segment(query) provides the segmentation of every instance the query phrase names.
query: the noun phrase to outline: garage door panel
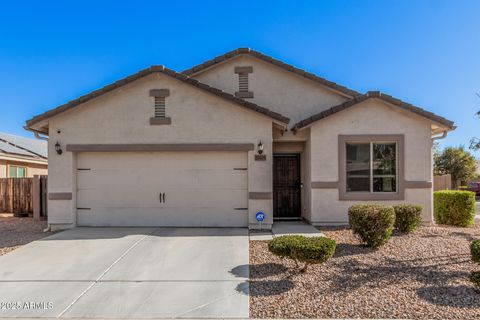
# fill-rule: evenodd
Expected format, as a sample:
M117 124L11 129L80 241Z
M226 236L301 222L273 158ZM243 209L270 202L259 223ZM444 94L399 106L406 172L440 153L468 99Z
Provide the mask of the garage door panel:
M84 226L136 226L140 227L151 226L180 227L223 227L227 226L232 227L245 227L248 223L248 215L246 210L233 210L229 208L197 208L193 215L190 208L179 208L173 211L169 208L165 208L161 209L157 208L110 208L98 208L94 210L79 210L77 216L77 224Z
M89 168L97 170L123 170L130 167L146 168L150 170L160 170L163 168L170 168L169 164L174 163L177 168L198 169L229 169L233 167L243 168L247 168L247 157L245 152L136 152L114 153L103 152L99 153L91 152L79 153L77 159L77 168ZM112 154L121 157L121 161L116 161L112 159ZM195 157L195 161L191 160Z
M136 171L129 169L125 170L79 170L77 176L77 189L104 188L118 183L125 184L124 188L134 187L132 188L152 189L156 190L160 187L164 187L168 182L174 182L176 186L195 187L238 188L244 188L247 184L247 171L230 169L231 170L214 170L210 169L194 170L182 170L158 171L144 170L140 169ZM150 177L150 179L145 179L145 177Z
M77 184L77 224L85 226L215 226L248 226L248 199L247 154L242 152L139 152L137 153L79 153L77 159ZM160 201L159 195L165 193L165 201Z
M146 192L127 192L124 189L120 197L116 189L107 188L100 192L96 189L78 190L78 195L77 206L83 208L108 207L151 207L155 208L174 207L213 207L217 206L230 207L246 207L248 192L243 189L212 189L208 190L191 188L192 189L165 189L161 192L150 191ZM165 193L165 202L160 202L160 193Z

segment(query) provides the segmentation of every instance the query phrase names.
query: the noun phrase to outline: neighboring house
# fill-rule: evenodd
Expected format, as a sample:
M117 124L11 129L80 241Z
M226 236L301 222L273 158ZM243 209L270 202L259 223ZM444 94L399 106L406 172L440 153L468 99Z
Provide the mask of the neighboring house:
M454 129L453 122L385 94L375 91L362 94L252 50L241 48L225 54L180 73L161 66L153 66L28 120L26 128L49 137L49 221L53 228L80 226L207 226L259 228L255 213L262 211L266 215L261 227L270 228L274 219L302 218L315 225L347 223L347 207L360 202L374 201L390 204L404 202L423 205L423 220L432 221L432 139Z
M8 134L0 132L0 178L14 178L33 177L33 175L47 175L48 170L47 159L47 142L43 141L30 139L23 137Z

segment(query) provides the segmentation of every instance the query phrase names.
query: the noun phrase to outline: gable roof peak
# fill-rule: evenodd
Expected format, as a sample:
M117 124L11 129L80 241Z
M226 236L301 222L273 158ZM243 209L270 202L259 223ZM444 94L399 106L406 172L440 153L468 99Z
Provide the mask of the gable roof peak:
M366 100L374 98L379 99L385 102L407 111L409 111L436 123L440 124L450 130L455 130L454 122L433 113L411 104L379 91L369 91L366 93L357 95L352 99L318 113L298 122L293 126L292 130L297 131L309 126L315 122L328 117L343 110L348 109Z
M209 68L238 56L242 54L246 54L253 57L303 77L309 80L320 84L349 98L351 98L361 94L356 91L340 85L302 69L296 67L252 49L241 47L228 52L183 71L182 73L189 76L193 76L198 73Z
M162 65L153 65L149 67L115 82L93 91L80 97L55 108L47 111L26 121L26 128L31 129L33 125L43 120L47 119L65 111L69 110L79 105L116 89L151 74L160 73L167 75L175 79L182 81L199 89L210 93L241 106L269 117L284 124L288 124L290 119L276 112L275 112L251 102L248 102L233 95L216 88L203 83L198 80L181 73L179 73Z

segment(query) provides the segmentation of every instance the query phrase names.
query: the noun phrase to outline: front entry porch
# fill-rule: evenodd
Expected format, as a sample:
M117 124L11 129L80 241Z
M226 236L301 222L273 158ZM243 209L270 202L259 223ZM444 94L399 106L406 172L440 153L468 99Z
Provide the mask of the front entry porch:
M255 240L262 241L270 240L276 237L284 235L301 235L309 237L318 236L324 236L318 229L304 221L274 221L273 225L271 230L250 230L250 240L255 241Z

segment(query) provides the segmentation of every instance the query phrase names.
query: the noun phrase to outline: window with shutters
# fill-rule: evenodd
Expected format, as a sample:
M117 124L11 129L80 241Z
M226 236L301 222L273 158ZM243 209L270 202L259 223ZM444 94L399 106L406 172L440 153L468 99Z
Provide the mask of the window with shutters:
M153 117L150 118L150 125L166 125L171 124L171 118L166 116L166 99L170 94L169 89L151 89L150 92L150 96L154 98L154 102Z
M239 83L238 90L234 95L240 98L253 98L254 96L252 91L249 91L249 75L253 72L253 68L250 66L236 66L235 69L235 73L238 74L238 79Z

